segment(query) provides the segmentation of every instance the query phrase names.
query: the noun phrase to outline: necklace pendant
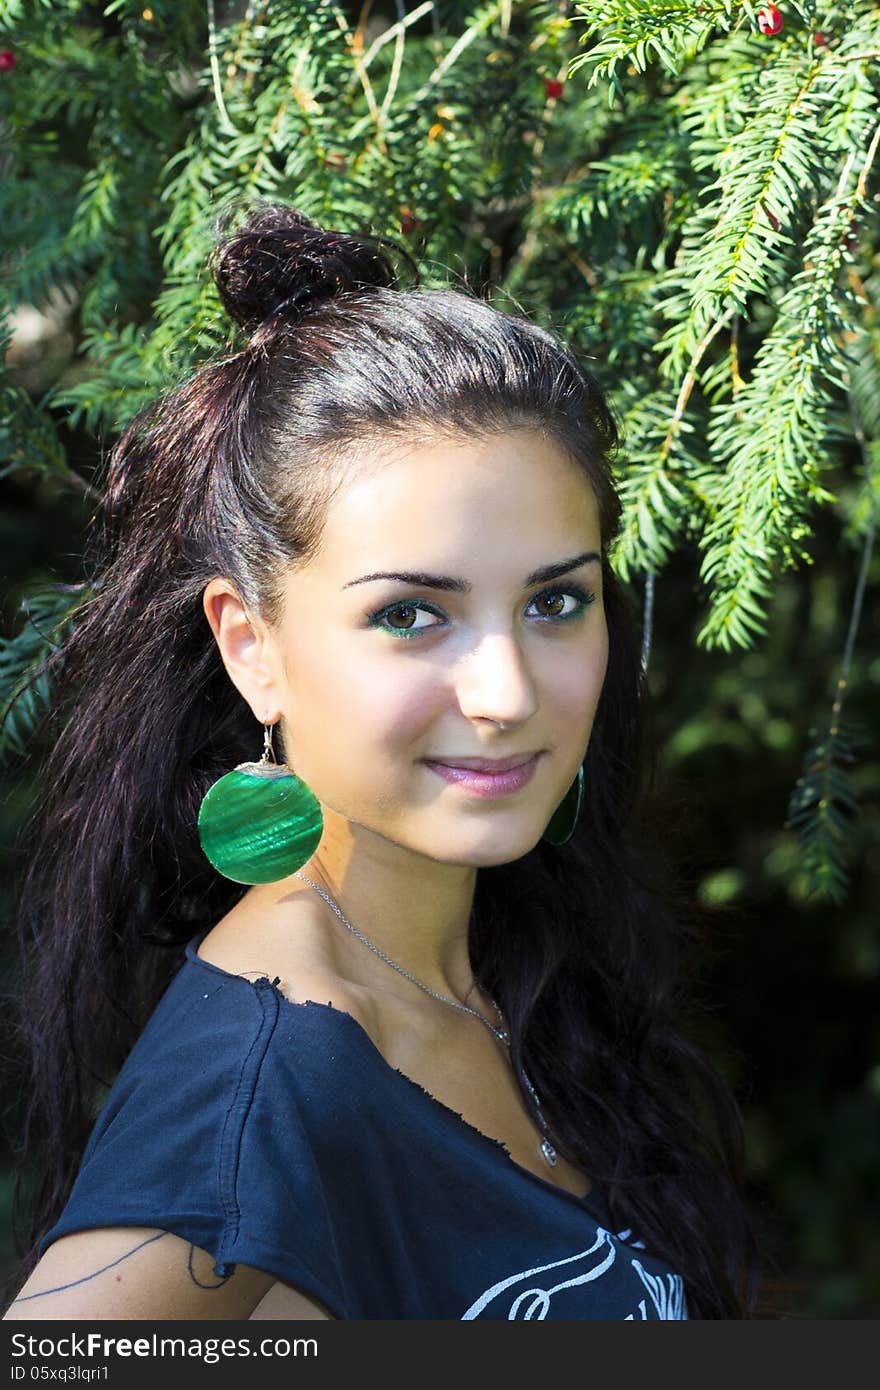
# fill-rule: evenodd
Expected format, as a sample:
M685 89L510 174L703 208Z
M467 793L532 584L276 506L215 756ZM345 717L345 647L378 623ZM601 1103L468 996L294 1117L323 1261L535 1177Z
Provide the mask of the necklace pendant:
M506 1029L496 1029L496 1035L502 1043L509 1045L510 1041L510 1036Z
M546 1138L541 1142L541 1151L546 1161L552 1166L556 1166L557 1162L557 1152Z

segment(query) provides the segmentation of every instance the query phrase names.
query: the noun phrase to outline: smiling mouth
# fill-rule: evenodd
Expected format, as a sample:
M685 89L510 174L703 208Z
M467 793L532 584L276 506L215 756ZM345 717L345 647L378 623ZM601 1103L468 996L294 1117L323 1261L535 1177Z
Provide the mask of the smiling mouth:
M458 787L459 791L480 798L498 799L510 796L523 790L530 782L542 753L521 755L501 760L475 759L455 763L428 759L423 760L427 768L445 782ZM481 764L476 768L473 763Z

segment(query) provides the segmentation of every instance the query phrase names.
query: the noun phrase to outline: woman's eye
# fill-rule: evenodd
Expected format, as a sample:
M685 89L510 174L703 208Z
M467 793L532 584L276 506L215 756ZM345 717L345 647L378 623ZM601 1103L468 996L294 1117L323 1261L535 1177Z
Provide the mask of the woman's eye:
M592 601L592 596L582 595L578 592L564 591L549 591L536 596L533 602L537 604L546 604L550 605L549 611L545 611L544 616L551 619L564 619L574 616L586 606L587 602ZM566 600L572 600L572 606L565 608Z
M431 622L417 625L415 620L420 613L429 615L438 616L421 604L411 603L399 603L383 610L371 618L371 625L380 627L399 635L406 636L412 633L421 634L440 624Z
M546 622L565 622L571 619L577 619L595 599L595 594L589 593L578 586L568 590L547 590L535 596L531 603L539 605L549 605L549 610L542 614L540 620ZM572 604L566 608L566 602L570 600Z

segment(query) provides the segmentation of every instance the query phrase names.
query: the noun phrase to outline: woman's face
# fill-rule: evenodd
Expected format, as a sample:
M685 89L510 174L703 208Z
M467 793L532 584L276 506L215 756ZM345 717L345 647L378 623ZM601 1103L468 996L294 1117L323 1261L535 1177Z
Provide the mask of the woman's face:
M515 432L477 443L443 441L358 462L329 507L320 552L312 562L287 575L282 623L273 631L275 692L282 715L286 761L320 798L327 818L344 817L355 837L375 835L435 861L474 866L511 862L534 847L584 757L607 666L608 640L603 602L598 509L589 481L556 444L532 432ZM479 786L433 768L431 760L498 759L537 754L529 779L510 790L499 780Z

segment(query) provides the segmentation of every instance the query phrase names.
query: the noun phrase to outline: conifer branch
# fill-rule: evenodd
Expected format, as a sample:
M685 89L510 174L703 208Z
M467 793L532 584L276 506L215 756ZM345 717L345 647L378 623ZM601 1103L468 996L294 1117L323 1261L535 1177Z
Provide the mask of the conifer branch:
M362 58L362 64L364 69L369 67L374 57L384 45L394 39L397 44L405 30L435 8L432 0L427 0L424 4L418 6L412 11L400 16L398 20L374 39Z
M400 21L397 34L395 36L395 46L392 66L378 119L380 126L385 123L399 85L406 45L403 0L396 0L396 4ZM362 62L362 69L365 79L366 75L366 67Z
M731 394L734 402L737 398L740 390L744 384L739 365L739 337L741 318L740 314L734 314L732 322L730 347Z
M839 55L837 61L841 62L868 61L873 61L880 57L880 49L851 54L850 53Z
M609 79L609 99L621 90L617 70L624 63L630 64L636 73L644 73L651 58L659 61L672 76L677 75L684 63L701 51L715 32L720 20L730 20L735 0L708 0L696 6L685 0L664 0L660 3L643 0L606 0L605 4L585 3L576 5L576 9L587 21L584 39L604 30L604 36L585 53L574 59L570 67L571 74L587 63L593 67L588 84L593 87L601 76Z
M404 115L417 109L471 44L489 29L505 8L506 0L495 0L485 6L482 13L458 38L445 56L432 72L428 79L409 101Z
M684 227L677 264L667 279L670 292L660 307L673 324L663 341L668 353L660 370L669 377L678 374L719 312L729 307L745 315L749 298L768 289L774 263L767 250L782 248L787 238L770 220L768 208L778 224L785 208L805 205L819 177L812 113L804 111L804 101L821 68L815 60L804 77L797 62L780 60L766 76L748 117L715 156L718 178L703 191L712 201L703 200ZM795 181L790 169L799 171ZM780 259L780 274L786 264Z
M20 606L26 618L21 629L12 639L0 639L0 764L12 755L24 756L36 729L51 705L59 648L90 592L85 584L59 584L35 592L23 599Z
M763 603L770 596L775 562L787 566L810 557L796 544L809 533L803 515L808 502L834 500L817 482L817 460L830 404L823 381L839 381L843 358L842 336L849 324L853 300L837 283L846 250L846 236L857 197L856 189L849 193L856 150L850 150L842 164L835 191L821 208L805 244L803 269L781 300L777 321L758 351L753 379L744 387L736 403L716 409L710 430L710 444L720 466L714 486L715 513L706 529L702 577L716 587L713 608L697 640L711 645L750 644L755 634L764 632Z
M872 461L855 392L851 384L846 394L853 433L859 445L866 481L869 510L855 592L833 705L825 730L811 741L804 759L803 770L792 792L784 825L796 833L803 850L802 868L808 896L840 902L848 882L847 864L851 854L851 842L845 830L857 812L857 797L847 769L867 742L861 726L843 721L842 713L876 533L877 507Z
M652 639L654 598L655 594L655 574L653 569L648 569L645 574L645 590L643 608L643 632L641 652L641 663L643 671L647 674L649 666L649 661Z
M376 128L378 146L385 159L389 160L389 151L383 135L384 121L396 83L393 69L381 112L376 102L375 93L364 65L362 55L344 16L340 11L338 5L334 3L332 7L334 17L346 40L346 47L352 61L354 69L367 101L368 109ZM396 45L395 60L399 68L399 50L403 41L402 32Z
M865 160L858 176L855 199L856 203L863 201L867 195L867 181L874 164L880 144L880 121L878 123L868 147Z
M682 382L669 428L660 450L660 459L665 462L681 423L694 386L697 380L697 369L712 341L727 325L734 317L734 310L730 309L713 324L696 345L688 370Z
M226 76L223 88L224 94L228 94L237 76L242 59L245 45L253 25L258 4L261 0L249 0L246 10L239 27L237 42L231 61L227 67Z
M228 134L236 137L239 133L230 119L225 105L216 48L216 31L215 8L214 0L207 0L208 42L210 67L212 75L214 93L221 121L221 128Z
M532 188L539 183L544 151L558 99L548 95L545 102L533 148L529 183ZM568 10L569 0L559 0L559 7L560 15L565 16ZM509 8L502 20L502 32L505 32L510 20L510 13Z
M853 434L859 446L867 485L866 489L869 502L869 512L857 581L831 719L831 733L835 733L839 722L844 693L848 683L856 637L860 621L864 597L876 533L877 511L876 493L873 482L873 467L856 398L851 388L846 395L853 427Z

